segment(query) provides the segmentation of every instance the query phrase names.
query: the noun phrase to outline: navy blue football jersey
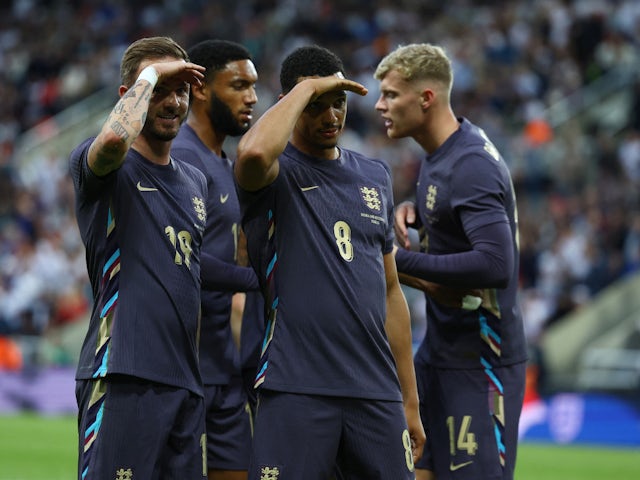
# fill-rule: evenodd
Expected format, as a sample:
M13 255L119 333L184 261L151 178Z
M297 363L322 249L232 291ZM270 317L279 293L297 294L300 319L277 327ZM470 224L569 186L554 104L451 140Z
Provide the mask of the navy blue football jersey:
M241 215L235 187L231 161L225 157L219 157L204 144L189 125L184 124L172 144L172 155L178 160L187 162L195 166L206 175L208 186L207 210L208 220L204 235L202 252L207 253L226 263L235 265L237 260L237 249ZM233 290L217 291L204 289L202 293L202 319L200 349L200 365L204 384L228 384L232 374L240 374L239 352L233 340L230 320Z
M435 255L444 255L470 251L472 246L468 236L475 230L488 224L505 223L511 231L511 245L514 260L507 288L485 289L481 308L471 311L447 307L427 298L427 333L416 355L432 365L451 368L481 368L485 362L491 365L507 365L526 360L526 347L522 317L517 301L518 275L518 234L516 201L509 170L497 149L482 130L465 119L461 119L460 127L443 145L422 161L416 192L416 205L420 226L419 234L422 252ZM473 278L466 278L466 284L473 284ZM464 271L457 274L469 276ZM457 272L451 272L454 278Z
M389 167L382 162L342 148L337 160L322 160L304 154L289 144L279 158L279 175L273 183L257 192L239 191L250 260L258 275L266 305L266 326L256 385L278 391L399 401L401 396L395 365L385 331L386 307L386 286L383 255L392 251L393 243L393 197Z
M161 166L150 162L134 150L130 150L122 166L105 177L96 177L87 165L87 151L93 139L88 139L73 150L70 156L70 170L76 193L76 212L80 233L86 249L87 267L93 291L94 303L88 331L82 347L77 373L77 379L99 378L111 374L125 374L169 385L186 388L202 396L202 385L197 356L200 309L200 273L199 256L206 219L207 184L203 174L191 166L172 160L169 165Z
M256 291L247 292L244 307L242 318L240 340L240 360L242 369L256 369L258 364L261 350L265 327L264 302L261 292Z

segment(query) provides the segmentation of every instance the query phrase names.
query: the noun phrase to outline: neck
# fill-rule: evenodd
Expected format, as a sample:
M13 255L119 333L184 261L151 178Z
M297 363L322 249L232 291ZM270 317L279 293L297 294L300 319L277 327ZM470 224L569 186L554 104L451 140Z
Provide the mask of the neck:
M438 149L441 145L445 143L448 138L459 129L460 125L452 110L449 109L441 115L432 116L430 122L428 122L421 135L416 135L414 138L427 153L431 154Z
M141 135L136 138L132 146L132 148L138 152L148 160L153 163L160 165L168 165L170 162L170 155L171 141L149 141Z
M215 130L211 125L211 123L208 118L196 117L198 116L190 114L187 120L187 124L191 127L202 142L213 152L218 156L222 156L222 147L227 135Z

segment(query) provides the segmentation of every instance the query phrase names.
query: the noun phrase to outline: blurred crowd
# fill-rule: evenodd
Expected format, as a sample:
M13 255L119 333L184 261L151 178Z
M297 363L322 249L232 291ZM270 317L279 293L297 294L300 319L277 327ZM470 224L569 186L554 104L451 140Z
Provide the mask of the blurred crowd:
M350 99L345 145L387 161L393 170L396 202L409 198L422 155L409 141L389 142L374 106L379 91L372 74L379 59L398 44L429 42L444 45L454 63L455 81L452 103L456 113L484 127L511 167L519 203L522 302L529 339L534 343L545 327L591 298L608 285L640 267L640 83L634 75L640 49L640 2L633 0L510 0L506 1L436 0L240 0L233 2L211 0L13 0L0 5L0 253L0 337L11 339L38 338L55 328L85 319L92 298L84 265L84 252L74 220L72 191L65 157L46 156L37 160L35 174L24 180L21 159L14 155L17 138L89 95L107 89L117 92L121 54L132 41L143 36L170 35L185 47L212 36L243 42L252 52L260 77L258 111L262 111L275 101L279 92L278 71L282 57L301 44L318 43L339 53L351 77L369 86L369 96ZM604 97L600 100L602 115L586 115L569 102L560 110L563 100L606 87L612 79L626 79L618 88L629 93L622 107L612 103L613 122ZM416 337L424 327L420 295L408 291ZM36 353L24 362L40 362ZM17 365L8 353L5 364Z

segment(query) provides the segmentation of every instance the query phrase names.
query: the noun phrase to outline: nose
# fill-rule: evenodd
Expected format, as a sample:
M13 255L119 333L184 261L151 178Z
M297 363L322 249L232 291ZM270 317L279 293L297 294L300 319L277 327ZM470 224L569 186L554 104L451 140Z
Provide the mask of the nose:
M386 110L386 106L382 95L380 95L380 96L376 102L375 107L376 110L378 111L382 111Z
M257 103L257 94L255 88L250 88L246 99L246 104L253 105Z
M165 104L166 104L173 107L179 107L181 102L181 97L179 93L175 91L170 91L166 96L164 100Z
M328 123L333 124L339 121L341 115L341 111L342 110L331 107L326 110L326 112L324 118L325 122Z

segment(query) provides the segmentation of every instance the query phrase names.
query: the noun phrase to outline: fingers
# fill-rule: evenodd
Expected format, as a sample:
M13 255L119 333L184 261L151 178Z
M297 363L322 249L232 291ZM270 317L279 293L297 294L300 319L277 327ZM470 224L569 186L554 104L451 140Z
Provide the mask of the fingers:
M402 225L396 223L395 228L395 232L397 241L399 245L406 249L410 248L410 243L407 228Z
M408 225L415 223L415 207L409 202L404 202L396 207L395 214L395 230L398 243L406 249L410 248L410 241L408 233Z
M414 224L416 219L415 210L412 204L407 206L406 223L409 224Z
M182 79L192 84L201 85L203 84L205 68L199 65L192 63L188 62L184 64L183 69L178 72Z
M399 243L403 246L407 236L406 217L406 212L401 206L396 209L394 216L395 218L395 226L396 234L398 237Z
M368 89L364 86L363 85L353 81L349 81L349 84L343 87L343 89L348 90L357 94L361 96L365 96L368 92Z
M413 436L412 437L412 454L414 463L416 462L422 457L423 453L424 443L425 443L424 439L421 441L417 441L415 435Z
M331 76L308 79L310 81L315 82L314 87L316 96L319 96L325 93L338 90L345 90L350 91L362 96L366 95L368 93L368 89L363 85L352 80L346 79L340 75L336 74Z
M201 84L204 78L205 67L199 65L191 62L187 62L183 60L174 60L176 61L160 62L153 65L153 66L161 79L176 78L194 84Z

